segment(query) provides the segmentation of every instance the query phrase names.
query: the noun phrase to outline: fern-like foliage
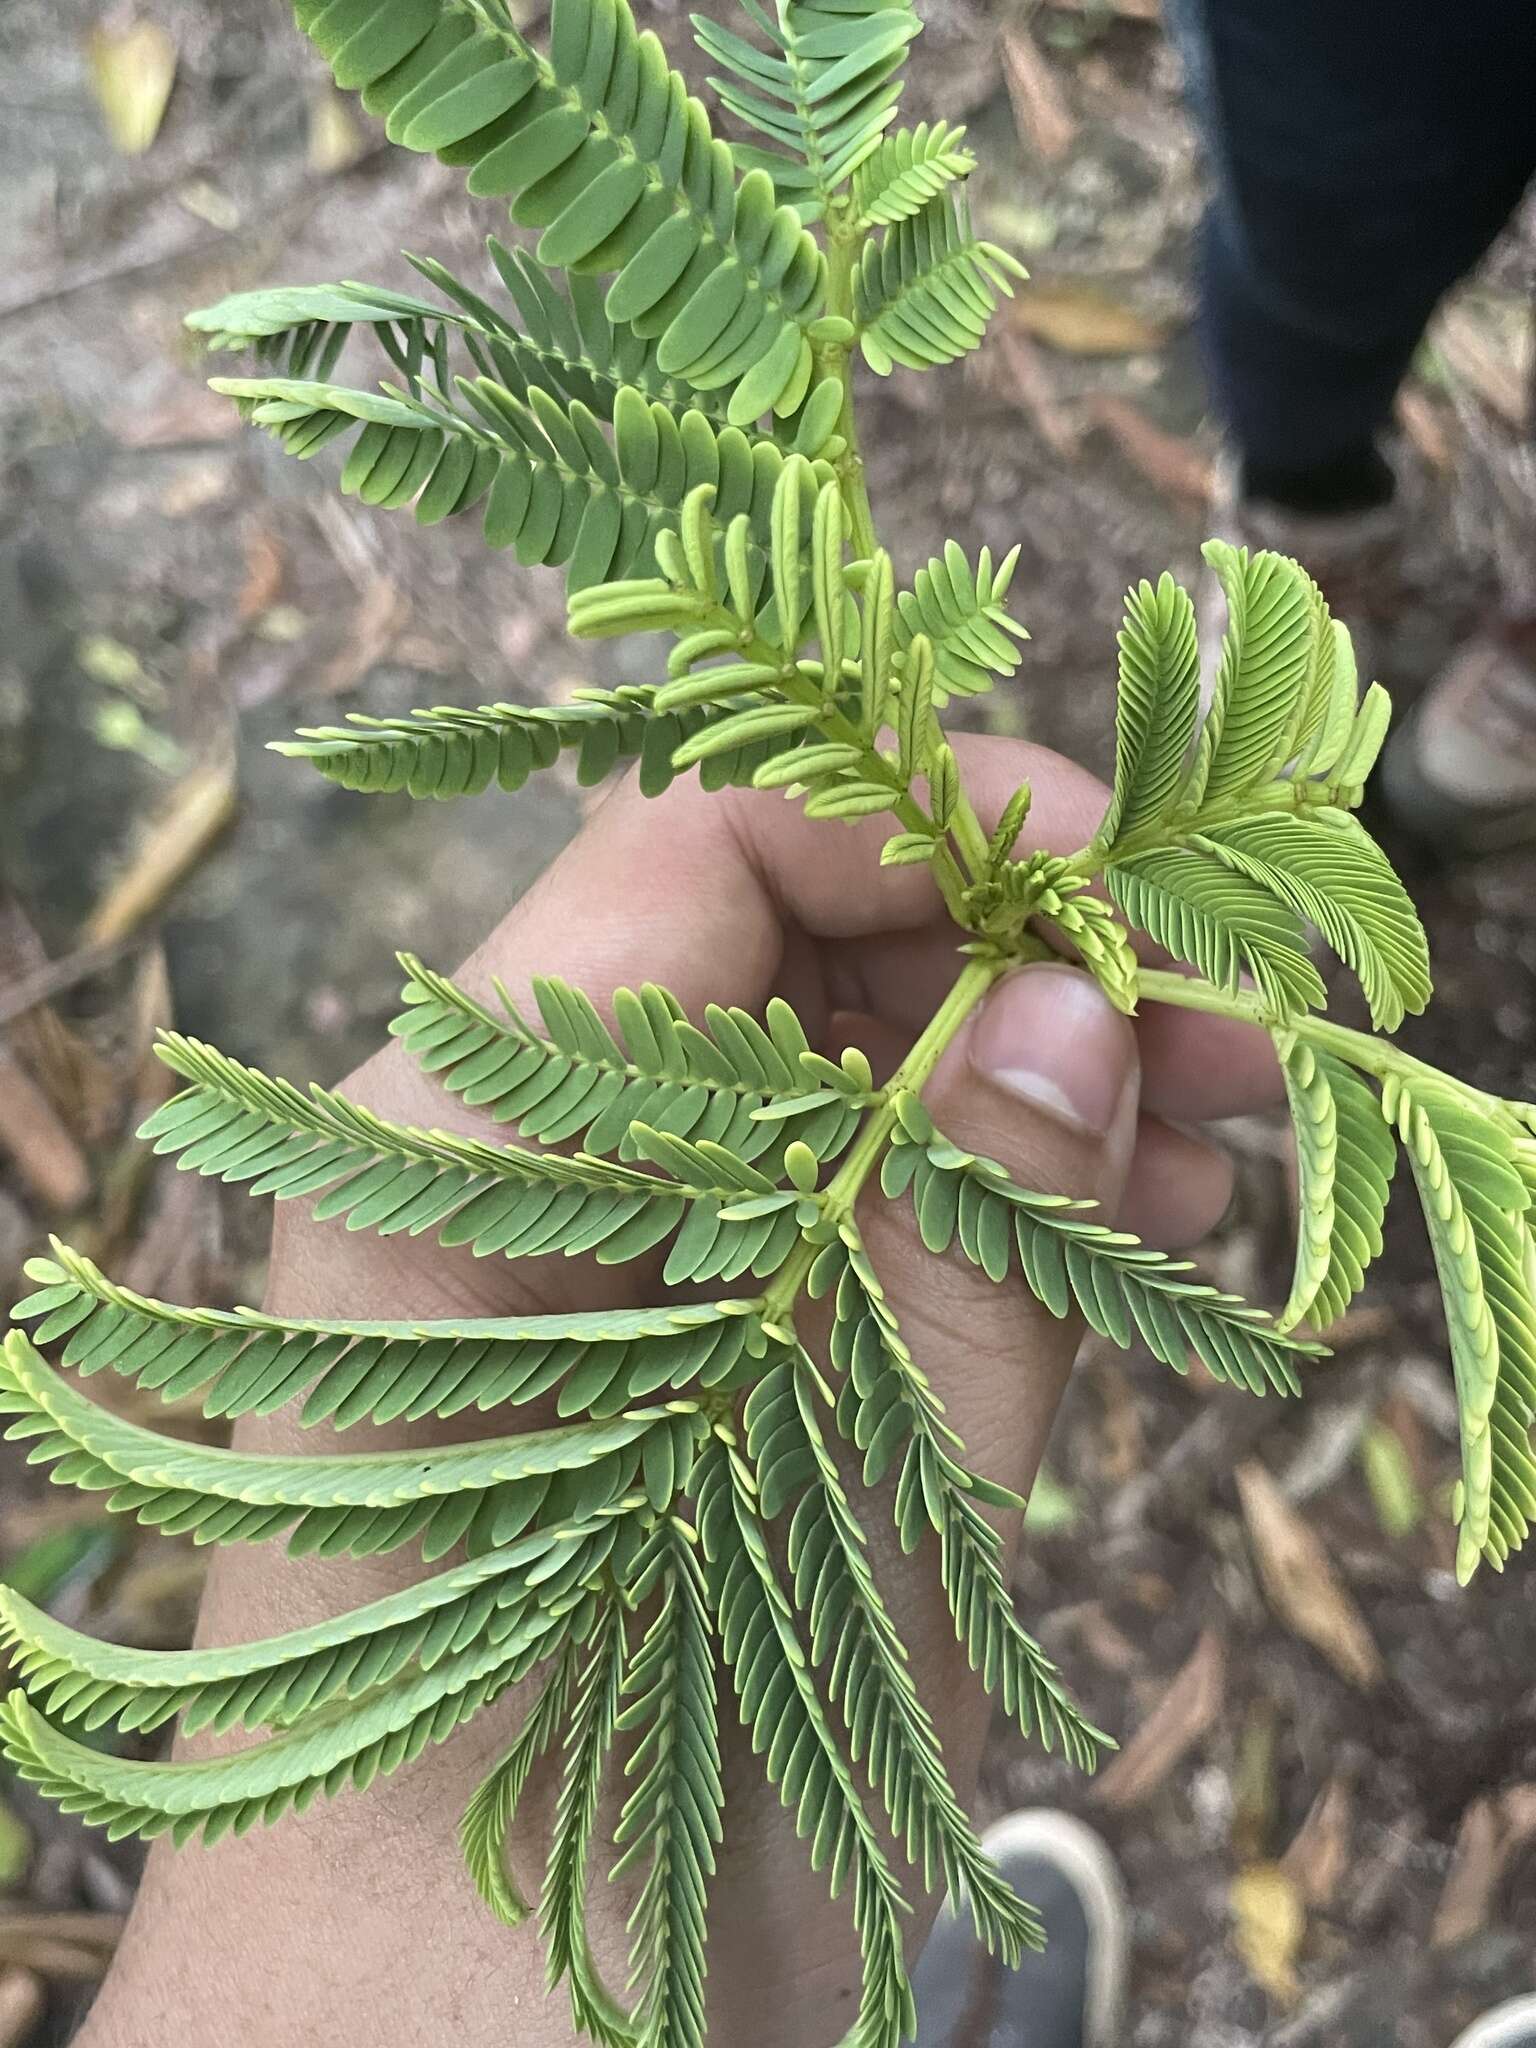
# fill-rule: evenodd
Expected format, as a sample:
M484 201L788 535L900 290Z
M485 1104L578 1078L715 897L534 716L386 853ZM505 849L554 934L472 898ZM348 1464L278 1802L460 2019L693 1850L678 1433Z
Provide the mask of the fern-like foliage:
M766 145L737 145L734 154L739 167L766 171L779 197L808 221L823 221L850 173L873 152L896 111L906 50L922 26L905 0L854 0L852 5L819 8L796 0L780 0L773 19L753 0L741 0L744 8L766 49L701 16L692 17L699 46L730 75L709 80L722 104Z
M962 182L975 167L976 158L963 144L965 129L940 121L889 133L857 166L854 185L856 213L861 227L892 226L914 215L949 186Z
M442 799L520 785L568 755L585 784L631 762L653 797L680 776L779 793L812 819L874 826L883 863L924 869L956 928L956 982L883 1086L860 1051L816 1045L787 1003L688 1013L661 987L581 989L538 977L524 1006L405 957L400 1052L485 1125L478 1138L393 1123L339 1091L293 1086L172 1032L159 1051L183 1085L141 1134L179 1166L380 1236L422 1235L486 1258L588 1257L632 1273L632 1306L478 1319L298 1318L153 1300L56 1242L0 1351L0 1414L52 1477L167 1532L355 1559L399 1551L434 1568L350 1613L262 1641L161 1653L96 1642L0 1587L0 1631L18 1686L0 1708L0 1751L40 1791L112 1833L218 1838L397 1770L519 1686L522 1721L459 1824L469 1878L501 1922L536 1920L579 2031L607 2048L706 2048L710 1897L728 1800L721 1725L727 1706L861 1942L864 1979L850 2048L899 2048L916 2024L906 1962L909 1879L950 1893L1005 1962L1040 1940L1039 1922L983 1854L878 1563L882 1522L908 1557L928 1550L964 1658L1024 1736L1091 1770L1105 1744L1015 1610L997 1518L1025 1505L967 1451L855 1220L862 1200L901 1204L917 1243L1173 1369L1291 1397L1378 1254L1399 1141L1421 1197L1445 1300L1462 1439L1458 1571L1505 1562L1536 1520L1536 1106L1494 1099L1328 1018L1315 936L1354 978L1379 1034L1429 1000L1428 952L1412 903L1354 814L1387 726L1386 693L1359 689L1349 639L1298 564L1210 544L1229 619L1204 710L1194 604L1168 577L1132 590L1120 638L1114 786L1097 834L1074 855L1029 850L1027 785L983 826L940 713L1019 670L1025 636L1005 603L1018 558L943 546L904 586L875 528L859 447L852 366L929 368L973 349L1020 269L969 226L962 130L892 127L914 16L904 0L746 1L743 31L697 23L726 110L758 139L731 148L621 0L557 0L540 49L503 0L298 0L298 21L395 142L457 164L537 240L492 254L485 291L414 258L434 297L351 283L240 293L190 318L212 347L255 358L219 387L298 458L347 440L342 489L430 524L479 507L488 543L565 570L576 639L636 638L638 679L557 705L446 707L307 730L280 748L346 789ZM1290 1297L1275 1317L936 1130L922 1094L947 1044L1011 965L1071 957L1128 1013L1150 1000L1244 1021L1272 1036L1296 1128L1300 1222ZM82 1387L105 1372L213 1420L291 1410L311 1434L302 1455L257 1454L123 1417ZM587 1922L605 1875L629 1881L629 1981L602 1982ZM102 1748L97 1731L151 1732L176 1719L239 1744L164 1763ZM365 1425L494 1415L496 1435L378 1452ZM525 1791L536 1773L557 1785L537 1901L519 1886ZM377 350L382 388L337 382L344 354Z
M448 303L353 282L237 293L187 316L185 323L212 351L246 353L284 377L327 382L353 336L368 335L408 391L430 380L445 399L453 390L453 347L461 348L476 372L524 400L535 385L557 399L577 399L610 424L617 392L628 386L681 412L694 407L725 424L725 409L717 394L697 392L657 368L655 344L608 320L598 280L573 273L563 289L524 249L511 250L492 235L487 246L508 303L495 304L430 258L414 258L415 266Z
M897 364L918 370L956 360L979 346L1000 297L1012 297L1012 282L1027 273L1006 251L974 234L965 203L943 192L888 228L880 240L867 242L857 281L856 303L861 347L868 366L884 376Z
M1306 956L1303 922L1311 924L1358 977L1378 1027L1389 1029L1426 1005L1430 991L1427 943L1412 904L1380 851L1351 816L1385 733L1385 697L1376 684L1359 703L1348 640L1308 577L1295 563L1210 542L1205 552L1228 595L1229 617L1212 701L1202 724L1193 605L1168 577L1130 593L1121 642L1115 790L1095 845L1110 893L1135 924L1229 993L1246 973L1278 1013L1322 1003L1326 991Z
M361 90L392 141L467 167L470 192L507 199L518 225L539 229L538 258L547 267L615 277L606 299L608 317L658 341L658 366L699 390L732 387L731 417L746 424L771 408L788 413L803 394L813 367L806 326L819 308L823 282L821 254L794 214L777 209L767 176L737 178L727 147L712 136L706 112L668 65L655 35L638 33L625 0L560 0L551 13L548 53L533 48L499 0L410 0L386 10L328 2L294 9L343 87Z
M905 654L920 633L932 647L934 670L932 701L940 709L952 698L979 695L1014 675L1023 657L1018 643L1029 637L1004 604L1020 552L1016 547L994 568L990 550L983 548L974 570L957 544L949 542L942 557L934 557L917 572L912 589L897 595L896 644Z

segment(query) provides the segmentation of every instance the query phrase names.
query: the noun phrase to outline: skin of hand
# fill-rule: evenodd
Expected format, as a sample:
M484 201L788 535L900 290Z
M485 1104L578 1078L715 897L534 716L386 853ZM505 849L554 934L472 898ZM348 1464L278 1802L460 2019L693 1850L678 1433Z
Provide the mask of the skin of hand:
M475 1896L454 1839L461 1808L517 1728L517 1699L503 1701L404 1771L210 1851L154 1846L131 1925L77 2048L145 2048L170 2038L241 2048L494 2048L571 2048L565 1991L546 1996L535 1928L503 1929ZM559 974L601 1002L615 986L657 980L697 1016L709 1000L759 1011L774 992L788 998L822 1049L857 1043L888 1073L958 973L957 939L925 869L878 867L883 820L835 832L774 794L704 795L690 783L648 803L625 781L461 972L478 995L499 975L522 1005L534 973ZM1077 969L1039 964L1002 979L952 1043L924 1096L942 1130L1038 1189L1096 1198L1119 1223L1172 1250L1196 1241L1219 1220L1231 1193L1226 1159L1189 1127L1269 1104L1280 1090L1267 1042L1246 1028L1167 1009L1127 1021ZM721 1680L728 1813L710 1920L710 2039L741 2048L833 2048L857 2011L858 1956L845 1898L835 1906L750 1754ZM1021 1492L1031 1484L1080 1337L1024 1291L922 1250L906 1203L885 1204L876 1191L862 1202L861 1224L907 1335L981 1472ZM434 1318L561 1311L657 1297L659 1260L642 1272L553 1257L518 1262L313 1223L297 1203L279 1207L268 1306L290 1315ZM200 1641L240 1641L294 1628L393 1591L423 1571L407 1551L365 1561L289 1560L278 1545L217 1552L200 1620ZM990 1712L944 1613L934 1554L901 1559L879 1510L862 1515L961 1798L973 1789ZM988 829L1022 778L1036 792L1023 843L1068 853L1088 840L1104 809L1103 785L1061 758L1021 743L961 736L956 745L967 786ZM392 1044L343 1084L352 1096L395 1119L505 1140L507 1134L438 1089ZM509 1858L527 1896L536 1895L554 1793L535 1777L519 1815ZM611 1987L624 1987L627 1900L596 1878L589 1892L595 1953ZM334 1434L279 1416L239 1424L237 1442L270 1451L334 1447ZM361 1426L369 1449L434 1439L419 1425ZM480 1435L548 1422L532 1408L478 1420ZM466 1416L436 1437L477 1433ZM594 1848L601 1869L609 1815Z

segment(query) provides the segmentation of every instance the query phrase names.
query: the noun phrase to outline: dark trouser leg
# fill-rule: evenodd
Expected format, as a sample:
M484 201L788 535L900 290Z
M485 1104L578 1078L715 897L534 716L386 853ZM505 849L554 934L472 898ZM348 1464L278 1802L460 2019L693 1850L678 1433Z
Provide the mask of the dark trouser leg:
M1205 139L1215 194L1203 233L1201 332L1216 407L1242 458L1247 491L1304 510L1339 511L1371 502L1390 487L1374 445L1429 316L1444 291L1472 266L1500 230L1536 166L1536 11L1529 0L1172 0L1195 112Z

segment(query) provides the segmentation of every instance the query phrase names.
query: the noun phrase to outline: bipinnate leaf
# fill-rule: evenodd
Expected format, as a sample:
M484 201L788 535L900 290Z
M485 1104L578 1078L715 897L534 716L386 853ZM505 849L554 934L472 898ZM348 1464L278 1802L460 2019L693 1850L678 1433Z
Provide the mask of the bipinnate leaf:
M55 1240L0 1350L0 1418L50 1477L170 1535L358 1559L410 1551L383 1598L266 1639L165 1651L101 1642L0 1586L0 1641L18 1688L0 1705L0 1754L35 1790L108 1833L217 1840L405 1766L497 1701L517 1716L459 1824L468 1881L505 1926L533 1917L580 2036L607 2048L709 2048L709 1921L729 1799L719 1720L727 1692L764 1776L858 1939L861 1990L846 2048L902 2048L915 2034L908 1907L942 1889L1004 1968L1042 1932L982 1849L882 1559L929 1560L961 1658L1023 1736L1091 1772L1107 1746L1016 1609L1004 1527L1030 1505L971 1456L910 1333L924 1328L922 1255L902 1266L903 1320L861 1228L873 1201L909 1203L916 1243L1176 1371L1291 1396L1380 1253L1398 1138L1410 1157L1445 1301L1462 1447L1457 1573L1504 1563L1536 1518L1536 1108L1468 1086L1329 1016L1316 939L1358 979L1378 1034L1425 1008L1431 989L1425 932L1386 856L1355 819L1391 710L1300 564L1213 541L1205 553L1228 613L1204 712L1195 605L1169 576L1133 584L1119 637L1113 787L1094 838L1073 852L1020 769L983 784L945 709L1021 672L1027 636L1007 606L1019 557L943 543L904 583L873 518L854 373L949 364L975 349L1023 271L971 224L962 129L893 126L917 17L906 0L744 0L745 24L694 23L738 143L727 144L626 0L557 0L537 40L507 0L296 0L297 21L394 143L458 167L527 234L474 283L419 255L413 292L344 281L234 293L187 320L209 347L251 359L214 386L297 460L342 447L341 491L429 526L475 511L487 545L564 572L573 640L632 643L607 681L548 702L447 705L308 728L280 747L345 790L451 800L568 764L588 787L630 765L665 834L702 792L734 791L745 845L770 798L854 831L828 853L808 931L740 954L805 997L693 1014L659 985L577 987L521 962L518 997L410 957L394 1036L454 1128L398 1124L341 1089L293 1086L175 1031L157 1049L181 1085L140 1134L181 1169L304 1207L313 1223L525 1262L503 1316L301 1317L156 1300ZM1073 1199L1034 1190L938 1131L921 1095L1000 976L1043 957L1073 961L1127 1015L1176 1005L1271 1038L1296 1135L1298 1232L1289 1298L1273 1317ZM956 978L900 1056L826 1040L891 962L839 934L878 857L894 929L952 932ZM1306 1605L1307 1548L1263 1502L1252 1468L1238 1486L1277 1609L1354 1680L1376 1682L1375 1650ZM1144 1796L1191 1737L1176 1696L1103 1790L1111 1804ZM206 1419L290 1414L309 1434L287 1455L209 1442ZM615 1875L628 1912L628 1983L604 1983L588 1917ZM175 1722L223 1741L164 1761L113 1747ZM652 883L637 870L572 914L622 923ZM1211 1644L1189 1665L1203 1727L1219 1708ZM96 1373L131 1383L132 1418L80 1387ZM690 890L729 892L725 868L690 874Z
M706 55L730 75L709 80L723 106L762 141L734 149L737 166L764 170L771 178L777 195L808 221L821 220L853 169L870 157L896 110L906 49L922 27L915 13L900 0L861 0L832 10L808 0L782 0L772 17L752 0L742 2L761 40L755 44L699 14L692 17L695 36ZM909 182L922 176L908 163Z
M813 365L805 327L820 308L824 259L793 213L777 205L769 176L757 170L738 180L727 147L712 136L706 112L668 65L654 33L638 34L626 0L558 0L550 18L548 54L535 49L505 12L461 7L448 0L414 0L376 11L301 0L294 10L345 88L360 90L392 141L466 167L470 193L507 199L517 224L542 230L536 252L546 266L614 276L604 306L609 318L658 341L658 365L703 392L732 386L731 417L745 424L772 408L787 414L803 397Z

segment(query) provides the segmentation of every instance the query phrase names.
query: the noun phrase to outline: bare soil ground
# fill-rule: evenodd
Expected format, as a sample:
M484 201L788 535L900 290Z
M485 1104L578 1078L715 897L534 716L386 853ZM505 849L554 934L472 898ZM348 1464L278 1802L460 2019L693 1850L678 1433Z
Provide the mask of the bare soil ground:
M259 1294L265 1219L250 1205L159 1169L127 1137L162 1085L147 1042L167 1020L295 1078L332 1081L375 1043L395 1003L397 945L452 963L579 823L582 795L566 780L449 809L349 798L262 749L297 724L430 702L543 697L621 672L564 644L558 581L487 553L472 529L432 532L337 499L328 463L295 468L208 397L178 316L234 287L342 276L410 284L402 243L476 274L487 215L463 199L455 172L393 151L334 99L273 0L145 0L175 50L176 84L153 147L132 159L115 151L91 94L83 44L102 11L85 0L11 0L0 28L0 1299L52 1227L140 1288L185 1300L249 1300ZM1110 1833L1136 1903L1132 2048L1443 2047L1481 2005L1536 1984L1536 1583L1525 1566L1457 1592L1443 1502L1455 1465L1448 1371L1425 1246L1407 1216L1305 1403L1281 1410L1090 1347L1059 1426L1018 1585L1023 1609L1125 1752L1094 1786L999 1733L985 1771L986 1806L1064 1801ZM966 120L983 157L976 213L1036 274L972 365L872 393L868 431L881 514L908 572L945 539L1023 548L1015 589L1033 636L1017 688L986 701L977 718L1105 765L1117 606L1128 579L1194 564L1214 456L1187 321L1199 181L1170 54L1144 0L1072 0L1007 17L978 0L937 0L911 73L911 113ZM1423 514L1378 647L1377 672L1410 691L1477 613L1499 558L1529 546L1530 510L1518 421L1524 244L1513 239L1456 305L1409 393L1404 424ZM114 1939L135 1864L0 1779L0 2048L59 2041ZM1408 1043L1502 1092L1536 1095L1531 866L1518 856L1420 880L1440 995ZM201 1570L189 1546L141 1540L41 1486L0 1446L0 1568L68 1619L145 1644L186 1640ZM1273 1300L1287 1278L1288 1195L1282 1134L1261 1122L1235 1129L1242 1198L1208 1255L1219 1278ZM48 965L85 949L92 971L59 990ZM648 16L680 52L687 22L662 7Z

